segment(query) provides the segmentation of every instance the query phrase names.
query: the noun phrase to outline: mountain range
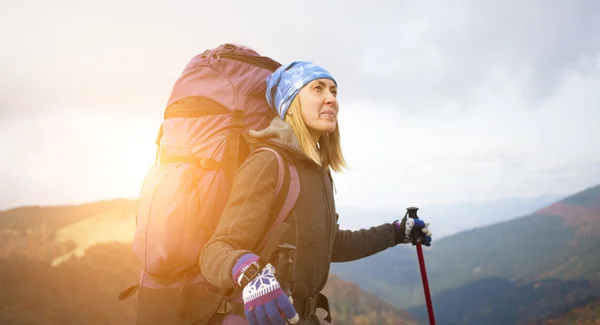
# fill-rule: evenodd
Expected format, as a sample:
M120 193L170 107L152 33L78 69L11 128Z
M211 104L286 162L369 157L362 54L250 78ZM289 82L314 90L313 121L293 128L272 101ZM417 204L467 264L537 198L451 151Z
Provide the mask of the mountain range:
M557 201L562 196L554 195L541 195L530 197L511 197L485 201L474 201L447 203L433 203L419 204L419 216L431 223L435 233L436 240L467 230L489 225L523 216ZM340 225L347 229L358 229L368 227L380 223L389 222L403 217L406 212L404 205L394 209L389 208L385 209L376 207L356 207L343 205L337 208L340 218ZM412 205L407 202L406 206Z
M460 209L441 209L434 215L432 205L419 210L419 215L441 228L460 214L462 219L440 239L435 239L432 247L424 249L425 258L437 324L567 324L577 319L598 320L600 301L600 185L545 204L549 197L535 198L536 202L524 200L521 207L506 205L497 202L488 207L465 203ZM135 299L120 303L115 299L117 292L136 280L140 268L131 251L130 243L135 217L136 200L108 200L70 206L34 206L14 208L0 212L0 281L4 284L0 296L0 323L20 324L33 323L90 324L129 323L135 316ZM398 246L362 260L344 263L334 263L325 291L330 298L335 324L406 324L427 323L421 280L414 246L407 244ZM403 217L402 210L392 211L340 208L341 223L352 229ZM457 215L444 219L443 210ZM526 206L534 207L532 213L523 213ZM512 218L508 213L520 209Z
M527 215L458 233L435 241L432 247L423 249L434 307L439 324L512 324L531 321L540 321L566 311L570 307L588 303L600 296L600 186L596 186L567 197ZM423 320L425 315L424 298L415 249L410 244L403 247L397 247L358 261L333 265L332 272L399 307L406 308Z

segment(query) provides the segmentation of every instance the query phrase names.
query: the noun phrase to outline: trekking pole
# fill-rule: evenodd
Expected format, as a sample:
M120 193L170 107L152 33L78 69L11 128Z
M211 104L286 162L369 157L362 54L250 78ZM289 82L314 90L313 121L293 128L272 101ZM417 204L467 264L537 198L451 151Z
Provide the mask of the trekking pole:
M435 321L432 303L431 300L429 287L425 264L422 249L421 240L417 239L416 245L417 252L424 292L430 325L436 325ZM418 207L408 207L407 210L407 216L416 220L419 219L417 215Z

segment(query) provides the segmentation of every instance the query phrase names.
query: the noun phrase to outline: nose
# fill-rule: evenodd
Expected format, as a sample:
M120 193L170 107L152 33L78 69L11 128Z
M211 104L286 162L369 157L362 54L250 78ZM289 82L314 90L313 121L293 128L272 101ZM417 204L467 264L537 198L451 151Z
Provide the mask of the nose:
M334 106L337 104L337 100L336 96L334 96L332 92L327 92L325 96L325 103L328 105Z

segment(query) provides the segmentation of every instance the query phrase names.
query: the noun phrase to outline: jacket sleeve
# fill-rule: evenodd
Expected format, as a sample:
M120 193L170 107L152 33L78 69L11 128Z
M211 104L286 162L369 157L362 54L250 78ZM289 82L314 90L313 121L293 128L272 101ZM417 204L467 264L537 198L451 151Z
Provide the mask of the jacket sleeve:
M213 235L201 252L199 259L202 274L214 286L222 288L232 288L236 285L233 281L231 273L233 266L238 258L247 253L258 253L252 252L252 248L257 245L269 223L269 215L270 209L275 199L275 189L278 171L277 157L269 152L259 152L249 157L240 167L234 178L229 199L222 213Z
M348 230L341 230L338 223L333 246L332 257L332 262L345 262L352 261L373 255L388 248L396 245L394 225L390 223L372 227L368 229L363 229L354 231Z

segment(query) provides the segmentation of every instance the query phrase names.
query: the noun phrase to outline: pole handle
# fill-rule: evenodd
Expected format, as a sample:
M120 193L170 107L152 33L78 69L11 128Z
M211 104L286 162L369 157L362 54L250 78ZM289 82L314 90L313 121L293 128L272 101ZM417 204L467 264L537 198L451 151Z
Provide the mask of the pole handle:
M418 220L419 218L416 212L420 209L417 207L409 207L405 210L407 210L406 216L415 220ZM413 245L420 245L422 240L421 236L418 236L418 234L414 232L411 232L411 234Z

